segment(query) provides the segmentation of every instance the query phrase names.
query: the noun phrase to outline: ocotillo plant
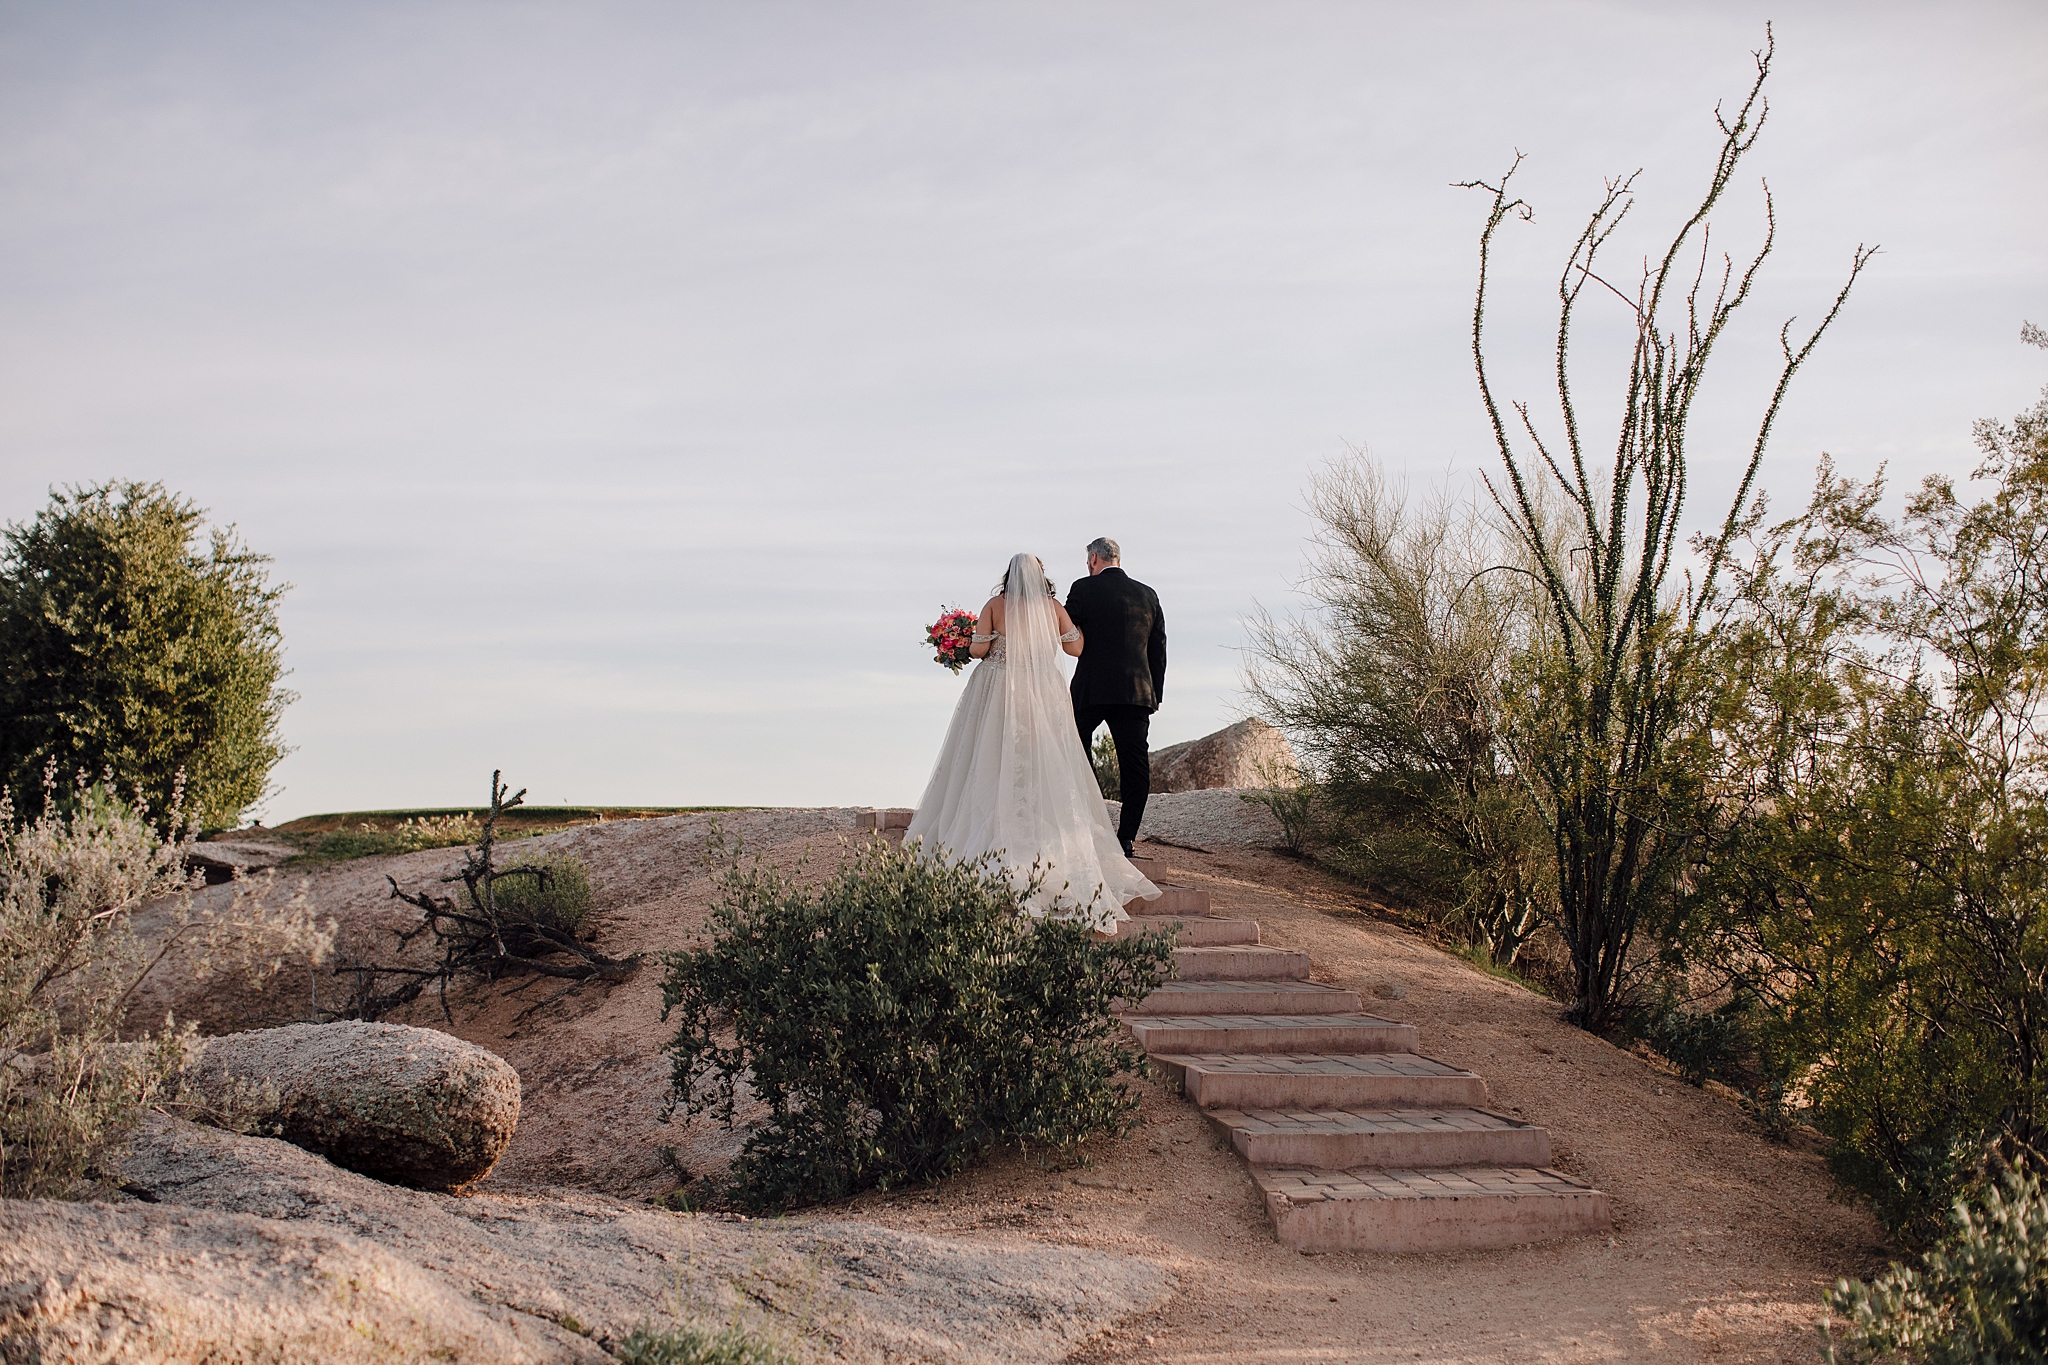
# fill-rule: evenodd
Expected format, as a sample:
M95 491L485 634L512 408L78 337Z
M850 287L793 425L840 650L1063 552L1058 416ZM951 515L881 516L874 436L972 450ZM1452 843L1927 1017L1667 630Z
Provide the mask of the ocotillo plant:
M1506 423L1488 372L1484 325L1495 232L1509 218L1529 219L1531 208L1509 191L1521 154L1497 183L1465 182L1493 196L1480 244L1472 340L1479 389L1505 469L1504 485L1488 479L1489 490L1527 552L1554 634L1528 673L1529 708L1512 742L1516 767L1542 812L1557 856L1557 923L1572 956L1577 987L1570 1017L1593 1030L1614 1023L1627 956L1642 914L1678 877L1687 840L1678 820L1689 778L1677 749L1695 684L1688 666L1702 633L1712 629L1713 582L1746 515L1765 447L1791 381L1838 313L1875 248L1857 247L1846 281L1823 320L1796 346L1789 319L1778 333L1783 362L1735 496L1718 534L1696 540L1700 577L1675 591L1671 575L1687 478L1687 427L1714 347L1751 290L1775 239L1776 221L1768 185L1764 187L1765 240L1739 274L1726 254L1710 298L1709 216L1761 131L1768 109L1762 94L1774 51L1768 32L1748 95L1732 120L1715 109L1723 141L1706 193L1660 257L1644 266L1632 296L1599 274L1597 258L1633 205L1634 174L1614 180L1579 235L1560 278L1554 365L1563 447L1545 440L1525 403L1514 403L1518 433ZM1589 283L1620 301L1636 328L1611 470L1590 466L1569 364L1577 305ZM1544 509L1552 493L1563 498L1562 533Z

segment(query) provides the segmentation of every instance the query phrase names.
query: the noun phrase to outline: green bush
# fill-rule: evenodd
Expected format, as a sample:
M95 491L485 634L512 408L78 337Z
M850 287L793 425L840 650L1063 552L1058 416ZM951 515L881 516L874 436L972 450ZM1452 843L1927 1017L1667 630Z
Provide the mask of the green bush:
M769 1109L732 1168L742 1197L757 1207L782 1207L951 1174L993 1146L1031 1141L1065 1148L1093 1134L1128 1132L1138 1098L1119 1073L1141 1071L1143 1056L1120 1042L1111 1004L1148 995L1171 967L1171 943L1159 936L1098 941L1080 924L1024 916L1021 893L990 860L965 865L926 852L862 846L820 890L809 890L758 864L728 871L706 949L665 955L664 1017L679 1011L669 1107L731 1119L743 1083Z
M547 854L520 858L507 867L494 886L495 905L508 921L545 925L574 935L580 929L592 906L592 894L587 869L580 859L568 854ZM521 868L535 868L542 874L537 877L507 875Z
M37 789L47 764L63 773L112 771L125 787L136 783L157 812L167 809L181 769L185 776L185 811L204 827L232 826L265 792L269 772L286 751L277 731L292 694L280 687L282 642L275 607L285 588L268 583L267 558L248 551L229 528L212 530L207 548L197 548L204 512L157 485L118 481L54 495L33 522L8 526L0 566L0 783L22 800Z
M1984 1190L1981 1200L1958 1199L1951 1209L1952 1234L1922 1257L1918 1268L1896 1265L1871 1284L1842 1280L1828 1298L1828 1308L1840 1318L1823 1323L1828 1362L1911 1361L1916 1365L2015 1365L2048 1361L2048 1196L2033 1173L2015 1170Z
M737 1323L715 1328L684 1324L664 1329L639 1327L620 1344L614 1355L625 1365L794 1365L795 1357L771 1341L750 1333Z
M1102 796L1106 801L1121 801L1121 782L1119 762L1112 737L1105 732L1095 738L1090 753L1091 764Z
M391 830L381 830L367 822L360 823L355 829L330 831L323 836L313 850L313 857L330 861L343 861L363 857L405 854L435 848L460 846L474 843L480 836L480 826L473 816L465 814L408 818Z
M1673 1009L1654 1016L1642 1030L1643 1039L1677 1068L1682 1078L1697 1087L1709 1080L1734 1081L1752 1044L1743 1021L1735 1011L1697 1012Z

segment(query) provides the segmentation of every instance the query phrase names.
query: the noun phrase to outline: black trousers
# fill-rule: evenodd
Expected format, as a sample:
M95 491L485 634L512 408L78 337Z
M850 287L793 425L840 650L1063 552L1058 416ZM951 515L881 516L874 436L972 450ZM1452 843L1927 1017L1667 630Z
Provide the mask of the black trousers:
M1116 751L1120 777L1122 806L1118 832L1120 841L1127 846L1135 841L1150 792L1149 730L1151 712L1145 706L1130 704L1076 706L1075 714L1084 750L1091 748L1096 729L1106 723Z

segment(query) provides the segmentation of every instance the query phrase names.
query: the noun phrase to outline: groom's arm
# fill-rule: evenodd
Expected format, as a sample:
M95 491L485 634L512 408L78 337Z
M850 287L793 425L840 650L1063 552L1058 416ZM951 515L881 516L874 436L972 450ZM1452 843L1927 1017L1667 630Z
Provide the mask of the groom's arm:
M1166 639L1163 612L1154 593L1152 603L1152 624L1147 644L1147 653L1154 686L1155 701L1163 702L1166 667Z

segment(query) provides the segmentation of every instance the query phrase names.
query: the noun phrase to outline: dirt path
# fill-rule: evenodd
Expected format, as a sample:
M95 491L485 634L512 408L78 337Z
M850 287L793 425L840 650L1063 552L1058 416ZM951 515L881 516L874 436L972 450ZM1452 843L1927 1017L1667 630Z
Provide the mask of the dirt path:
M1557 1020L1556 1004L1481 972L1367 913L1360 894L1281 856L1243 849L1213 855L1150 845L1153 876L1212 891L1216 913L1258 919L1267 943L1311 952L1319 980L1360 991L1375 1012L1419 1026L1423 1052L1481 1073L1491 1085L1490 1107L1549 1127L1558 1164L1610 1193L1616 1214L1614 1236L1455 1256L1302 1255L1279 1247L1244 1166L1193 1107L1155 1082L1146 1088L1140 1128L1120 1142L1089 1145L1087 1167L1057 1171L1031 1155L1007 1154L937 1189L863 1197L818 1213L998 1244L1046 1242L1129 1252L1167 1265L1180 1287L1166 1307L1084 1348L1077 1362L1354 1362L1815 1361L1818 1300L1837 1275L1870 1273L1884 1258L1875 1226L1864 1214L1829 1202L1826 1172L1814 1153L1772 1144L1735 1108ZM516 1016L535 995L458 999L452 1031L501 1053L520 1070L526 1091L521 1127L491 1186L569 1185L634 1198L663 1194L676 1182L658 1149L667 1144L692 1172L716 1172L739 1139L709 1124L685 1130L656 1120L667 1076L657 968L622 987L582 993L524 1021ZM537 842L574 849L590 863L605 916L601 942L611 953L687 946L701 933L713 899L701 817L586 827ZM311 897L355 933L404 919L384 896L384 871L420 882L455 860L439 852L345 864L312 879ZM852 817L839 812L756 812L725 818L775 864L821 871L835 862ZM295 1019L304 1000L274 993L262 1000L221 996L174 1002L219 1028ZM421 1010L412 1022L444 1027L437 1010Z

